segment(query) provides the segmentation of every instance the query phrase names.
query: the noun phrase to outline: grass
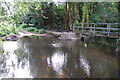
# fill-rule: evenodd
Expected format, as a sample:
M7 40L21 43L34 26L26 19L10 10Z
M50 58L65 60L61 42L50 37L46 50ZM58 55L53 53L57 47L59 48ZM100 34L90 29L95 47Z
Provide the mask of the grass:
M29 32L31 32L43 34L45 33L45 29L38 29L34 27L27 27L25 28L22 29Z

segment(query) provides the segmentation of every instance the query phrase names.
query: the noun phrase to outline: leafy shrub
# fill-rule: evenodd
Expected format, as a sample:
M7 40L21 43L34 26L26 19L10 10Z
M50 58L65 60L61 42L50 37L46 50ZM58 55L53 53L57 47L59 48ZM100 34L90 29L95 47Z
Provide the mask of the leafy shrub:
M34 27L30 27L26 28L22 28L25 30L29 32L40 33L41 34L45 33L45 29L38 29Z
M35 32L36 30L36 28L34 27L27 27L29 28L24 28L25 30L31 32Z
M4 41L3 40L2 36L1 38L0 36L0 42Z
M45 26L42 28L46 29L50 29L51 28L50 25L46 25L48 26Z
M29 27L28 24L22 24L18 27L26 28Z
M117 39L115 40L120 41L120 37Z
M21 28L19 28L12 24L7 23L4 23L0 24L0 34L3 36L9 35L11 33L17 34L20 29Z
M42 29L38 30L38 33L42 34L45 33L45 29Z

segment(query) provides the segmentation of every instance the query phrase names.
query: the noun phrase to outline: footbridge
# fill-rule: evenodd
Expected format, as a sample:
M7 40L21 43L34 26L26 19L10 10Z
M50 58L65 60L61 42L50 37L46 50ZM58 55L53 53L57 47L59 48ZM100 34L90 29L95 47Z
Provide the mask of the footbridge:
M72 28L73 32L77 32L78 34L78 32L82 34L83 35L88 35L101 36L106 37L119 38L120 36L120 23L74 23L71 28Z

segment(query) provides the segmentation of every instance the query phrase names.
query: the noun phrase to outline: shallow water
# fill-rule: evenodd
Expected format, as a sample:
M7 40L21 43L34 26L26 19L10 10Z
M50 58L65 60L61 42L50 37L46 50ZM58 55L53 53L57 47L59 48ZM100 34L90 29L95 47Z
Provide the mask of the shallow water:
M108 44L112 42L110 42L102 44L103 43L97 43L97 41L100 42L100 39L95 40L87 42L82 42L79 40L63 40L44 38L39 39L37 38L22 38L16 42L4 42L0 47L0 72L0 77L3 78L114 78L118 77L118 62L117 55L115 52L116 45L110 46L113 44Z

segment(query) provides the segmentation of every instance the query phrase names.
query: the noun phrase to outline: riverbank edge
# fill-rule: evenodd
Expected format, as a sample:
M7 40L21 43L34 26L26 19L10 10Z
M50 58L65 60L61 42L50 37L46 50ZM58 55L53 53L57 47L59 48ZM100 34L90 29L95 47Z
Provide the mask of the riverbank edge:
M49 30L45 30L46 33L42 34L31 32L27 32L29 31L21 30L23 31L19 31L18 34L13 34L6 36L0 36L0 39L3 41L16 41L20 38L22 37L26 37L27 35L27 37L34 36L47 37L60 37L62 33L63 32L58 32Z

